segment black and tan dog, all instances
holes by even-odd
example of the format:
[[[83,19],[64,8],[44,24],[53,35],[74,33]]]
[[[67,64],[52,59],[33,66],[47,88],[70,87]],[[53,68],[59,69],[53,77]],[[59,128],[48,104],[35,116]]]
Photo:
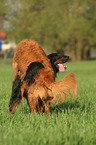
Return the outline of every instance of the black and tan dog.
[[[56,77],[56,75],[59,71],[59,67],[58,64],[62,63],[60,64],[65,63],[69,60],[69,56],[65,56],[57,53],[53,53],[51,54],[50,54],[47,56],[49,59],[52,67],[54,71],[54,77]]]
[[[55,77],[57,72],[56,69],[52,68],[52,67],[57,65],[56,59],[52,60],[49,54],[48,58],[42,49],[38,44],[38,43],[30,39],[26,39],[22,41],[21,41],[18,46],[14,54],[12,65],[13,67],[14,79],[12,88],[12,92],[9,105],[9,110],[12,112],[14,112],[16,106],[23,98],[25,93],[31,110],[31,112],[36,112],[36,108],[40,113],[42,109],[42,105],[45,111],[46,115],[48,114],[49,110],[49,103],[53,101],[56,101],[61,98],[63,102],[65,99],[66,95],[70,94],[67,92],[70,92],[74,98],[75,96],[76,98],[77,90],[77,84],[75,78],[75,74],[71,72],[65,77],[61,80],[57,82],[56,83],[54,79]],[[63,61],[67,62],[68,58],[69,57],[65,57]],[[63,59],[59,57],[57,60]]]

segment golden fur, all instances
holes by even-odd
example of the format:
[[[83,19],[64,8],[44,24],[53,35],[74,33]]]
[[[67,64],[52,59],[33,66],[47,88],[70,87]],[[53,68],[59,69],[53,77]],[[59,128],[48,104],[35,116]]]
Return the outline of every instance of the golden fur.
[[[26,40],[22,40],[17,47],[15,52],[14,55],[12,64],[13,68],[14,78],[13,84],[17,76],[20,76],[21,82],[21,99],[18,100],[11,103],[10,108],[11,112],[14,112],[14,110],[17,104],[23,99],[25,90],[27,91],[27,95],[28,101],[31,111],[32,112],[36,112],[36,108],[40,113],[42,111],[42,107],[45,111],[46,115],[48,114],[49,110],[49,104],[50,102],[54,102],[57,103],[59,99],[63,101],[64,101],[69,92],[71,93],[73,97],[76,97],[77,93],[77,83],[75,79],[75,74],[71,72],[65,77],[61,80],[57,82],[54,79],[54,72],[49,60],[44,52],[37,42],[33,41],[35,40],[28,39],[24,39]],[[24,79],[27,70],[29,65],[34,62],[41,62],[39,63],[43,64],[44,68],[40,69],[38,69],[38,75],[35,75],[34,77],[35,83],[33,83],[30,85],[28,85]]]

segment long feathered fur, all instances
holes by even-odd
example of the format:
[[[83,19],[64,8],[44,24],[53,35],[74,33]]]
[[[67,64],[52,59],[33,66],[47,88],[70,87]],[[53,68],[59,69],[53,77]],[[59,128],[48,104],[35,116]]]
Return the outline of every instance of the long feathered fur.
[[[14,78],[13,85],[14,87],[14,83],[18,75],[20,77],[19,86],[20,84],[21,98],[17,103],[15,98],[14,100],[14,96],[15,95],[11,96],[10,102],[9,109],[11,112],[14,112],[16,105],[22,100],[24,96],[24,92],[26,92],[28,101],[31,111],[32,112],[36,112],[37,109],[40,113],[43,109],[47,115],[49,111],[49,106],[50,102],[58,102],[59,99],[63,101],[64,101],[69,92],[71,93],[73,97],[76,97],[77,91],[77,84],[75,79],[75,75],[74,73],[70,73],[60,81],[56,82],[54,78],[55,78],[54,69],[53,71],[52,65],[50,62],[50,61],[42,49],[38,44],[38,43],[33,40],[29,39],[24,39],[26,40],[21,41],[17,47],[17,48],[14,55],[12,64],[13,68]],[[12,91],[12,94],[14,94],[14,88]],[[18,92],[15,96],[17,95],[17,99],[18,97]]]
[[[61,80],[52,84],[50,87],[50,91],[51,89],[50,93],[53,93],[50,95],[54,95],[54,97],[52,101],[53,102],[56,104],[59,102],[64,102],[66,98],[66,96],[70,95],[70,92],[74,99],[76,97],[77,93],[77,83],[75,77],[76,79],[76,75],[72,72],[71,72],[67,75]]]

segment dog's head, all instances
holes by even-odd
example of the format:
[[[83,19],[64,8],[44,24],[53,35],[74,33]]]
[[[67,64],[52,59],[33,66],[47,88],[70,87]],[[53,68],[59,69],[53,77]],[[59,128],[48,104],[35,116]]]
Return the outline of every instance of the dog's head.
[[[57,53],[53,53],[51,54],[50,54],[47,56],[50,60],[52,67],[54,71],[55,77],[56,75],[56,73],[59,72],[59,68],[60,64],[65,63],[69,60],[69,56],[62,55]]]

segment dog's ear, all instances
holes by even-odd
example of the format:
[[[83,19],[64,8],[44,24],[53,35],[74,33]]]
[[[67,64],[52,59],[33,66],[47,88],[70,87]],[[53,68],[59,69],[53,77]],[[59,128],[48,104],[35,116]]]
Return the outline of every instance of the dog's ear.
[[[44,68],[44,65],[42,63],[38,62],[34,62],[29,65],[27,70],[26,73],[24,80],[25,81],[27,81],[25,82],[29,85],[28,86],[33,83],[34,83],[35,79],[34,78],[35,75],[38,75],[38,70]]]
[[[47,56],[48,58],[49,60],[50,58],[50,62],[55,64],[64,63],[68,61],[69,60],[69,56],[58,54],[60,53],[52,53]]]
[[[54,63],[55,65],[61,63],[65,63],[69,60],[69,56],[63,55],[63,56],[56,58],[58,59],[54,61]]]
[[[51,63],[54,62],[54,57],[55,59],[58,55],[58,53],[52,53],[48,55],[47,54],[48,60],[49,58]]]

